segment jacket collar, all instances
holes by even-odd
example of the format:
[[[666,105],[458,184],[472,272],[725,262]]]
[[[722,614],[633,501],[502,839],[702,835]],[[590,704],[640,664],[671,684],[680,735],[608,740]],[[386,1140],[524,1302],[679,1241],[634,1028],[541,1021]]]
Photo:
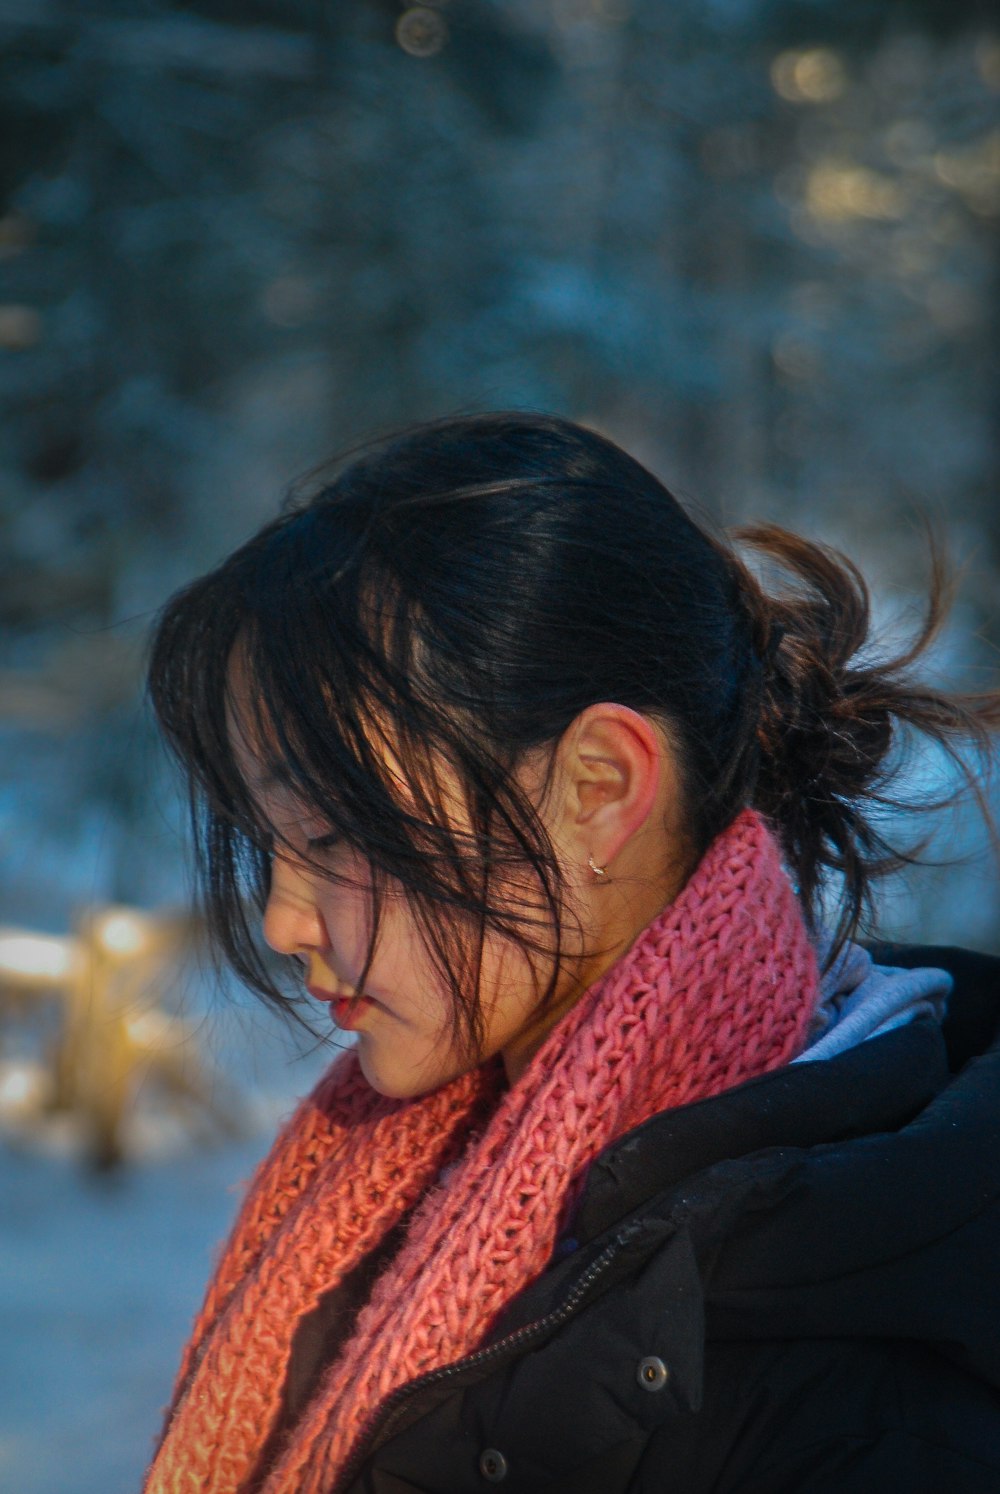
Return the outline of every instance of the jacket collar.
[[[789,1065],[711,1098],[659,1114],[613,1143],[592,1163],[568,1234],[577,1244],[592,1241],[647,1202],[716,1163],[743,1158],[770,1147],[806,1149],[872,1134],[897,1132],[927,1108],[966,1063],[1000,1039],[1000,958],[943,947],[879,946],[878,961],[900,966],[935,965],[947,970],[956,981],[943,1026],[924,1018],[863,1043],[832,1059]]]

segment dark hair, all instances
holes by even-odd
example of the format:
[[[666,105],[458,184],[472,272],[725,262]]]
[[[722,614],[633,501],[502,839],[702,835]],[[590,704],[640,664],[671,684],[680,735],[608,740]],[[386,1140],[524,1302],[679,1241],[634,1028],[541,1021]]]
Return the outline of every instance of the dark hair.
[[[555,417],[500,413],[441,421],[415,429],[361,455],[306,499],[301,497],[215,570],[174,596],[161,614],[152,649],[149,686],[160,723],[190,782],[205,908],[220,948],[243,979],[266,996],[286,1001],[259,948],[256,925],[268,893],[271,826],[262,825],[234,757],[226,713],[235,648],[250,684],[260,740],[268,740],[302,803],[364,853],[373,873],[373,950],[387,878],[402,884],[454,998],[455,1030],[474,1052],[481,1035],[477,975],[483,937],[492,930],[533,949],[564,936],[558,868],[543,826],[513,772],[528,750],[554,743],[587,705],[611,699],[661,721],[678,756],[693,865],[743,806],[753,805],[768,818],[780,840],[808,917],[814,920],[828,871],[842,880],[835,948],[855,930],[869,907],[872,878],[914,858],[887,841],[873,811],[889,802],[900,727],[913,726],[943,744],[976,787],[957,743],[989,751],[988,729],[1000,720],[998,696],[955,697],[912,683],[909,669],[937,633],[945,611],[943,574],[936,564],[926,620],[913,644],[895,659],[870,657],[868,591],[855,566],[834,551],[770,525],[744,530],[734,538],[778,570],[777,585],[764,590],[731,541],[700,528],[650,472],[604,437]],[[470,829],[459,833],[446,812],[433,764],[444,761],[465,787]],[[542,901],[511,898],[507,873],[528,867]],[[388,744],[413,796],[404,798],[384,761]]]

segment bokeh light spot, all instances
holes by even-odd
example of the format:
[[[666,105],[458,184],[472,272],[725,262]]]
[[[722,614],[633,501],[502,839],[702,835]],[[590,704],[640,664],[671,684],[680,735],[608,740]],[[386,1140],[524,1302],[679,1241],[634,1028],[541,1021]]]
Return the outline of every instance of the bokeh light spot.
[[[790,102],[815,104],[832,102],[843,94],[847,86],[847,76],[839,55],[830,48],[790,49],[777,55],[771,66],[771,81],[777,93]]]
[[[395,29],[396,40],[400,47],[411,56],[422,58],[430,57],[440,52],[448,41],[449,33],[446,20],[438,11],[426,6],[415,6],[408,9],[400,16]]]
[[[98,932],[99,943],[107,950],[121,955],[136,954],[148,943],[149,935],[146,921],[132,911],[122,910],[107,915],[101,922]]]
[[[852,219],[896,220],[904,216],[908,203],[908,196],[902,185],[888,177],[854,164],[827,161],[816,166],[809,174],[806,189],[806,199],[809,210],[816,218],[829,221],[848,221]]]
[[[18,931],[4,930],[0,932],[0,978],[62,982],[69,978],[73,968],[73,952],[70,940],[56,936],[40,935]]]

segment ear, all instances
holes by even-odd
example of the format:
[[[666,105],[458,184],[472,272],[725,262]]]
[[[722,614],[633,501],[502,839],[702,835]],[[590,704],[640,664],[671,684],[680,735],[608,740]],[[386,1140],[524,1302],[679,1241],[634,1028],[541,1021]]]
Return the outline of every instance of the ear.
[[[615,860],[649,822],[654,809],[662,800],[664,791],[672,788],[672,760],[663,731],[642,714],[617,703],[598,703],[581,712],[564,735],[557,751],[560,787],[556,830],[564,852],[579,866],[586,867],[591,856],[596,866],[612,869]]]

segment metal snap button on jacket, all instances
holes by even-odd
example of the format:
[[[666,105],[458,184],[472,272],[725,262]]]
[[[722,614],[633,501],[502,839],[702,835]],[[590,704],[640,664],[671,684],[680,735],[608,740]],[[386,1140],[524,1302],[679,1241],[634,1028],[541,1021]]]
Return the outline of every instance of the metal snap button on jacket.
[[[641,1359],[637,1372],[637,1378],[640,1385],[645,1389],[652,1392],[662,1390],[669,1381],[669,1370],[662,1360],[657,1357],[651,1356]]]
[[[508,1471],[507,1461],[501,1452],[491,1448],[483,1451],[479,1460],[479,1469],[483,1476],[490,1482],[498,1483],[504,1479]]]

